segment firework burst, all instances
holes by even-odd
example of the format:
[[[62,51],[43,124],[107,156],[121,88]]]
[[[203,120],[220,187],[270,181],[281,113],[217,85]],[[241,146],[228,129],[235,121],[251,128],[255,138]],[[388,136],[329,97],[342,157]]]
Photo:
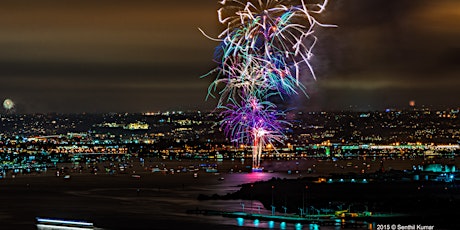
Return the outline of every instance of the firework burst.
[[[211,38],[201,31],[205,36],[221,43],[216,49],[214,60],[218,63],[218,67],[205,76],[216,73],[216,77],[208,89],[208,96],[216,97],[215,93],[219,94],[217,109],[221,111],[222,120],[221,125],[226,135],[235,143],[252,143],[253,149],[253,168],[259,168],[261,152],[265,144],[275,142],[283,142],[284,136],[282,128],[287,122],[281,119],[283,112],[278,111],[276,105],[272,102],[274,98],[283,98],[300,92],[307,95],[305,87],[299,80],[303,66],[307,66],[311,77],[316,79],[313,69],[309,61],[313,57],[312,50],[317,40],[313,30],[317,26],[326,27],[333,26],[319,23],[313,15],[321,13],[325,8],[327,0],[317,4],[307,4],[302,0],[298,1],[268,0],[251,0],[247,1],[231,0],[223,0],[218,11],[218,21],[226,27],[216,38]]]

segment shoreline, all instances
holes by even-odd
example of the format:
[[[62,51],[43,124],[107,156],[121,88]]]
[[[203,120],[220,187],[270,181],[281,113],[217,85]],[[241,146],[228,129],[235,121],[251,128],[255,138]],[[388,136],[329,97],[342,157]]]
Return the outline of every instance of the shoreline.
[[[414,158],[382,158],[367,157],[363,158],[340,159],[335,161],[330,159],[307,158],[285,159],[276,160],[272,159],[265,159],[260,163],[266,172],[273,172],[299,174],[300,177],[308,175],[321,176],[327,176],[331,174],[364,173],[370,173],[378,171],[382,169],[387,170],[411,170],[414,166],[430,164],[455,165],[456,169],[460,168],[460,157],[450,158],[428,159],[424,159],[420,157]],[[190,159],[168,160],[162,159],[155,157],[150,158],[146,157],[142,163],[139,157],[133,157],[128,160],[122,161],[109,161],[82,163],[81,162],[67,163],[57,163],[55,168],[47,168],[45,172],[16,173],[16,176],[55,176],[56,170],[61,169],[67,169],[66,174],[79,175],[95,174],[92,169],[97,168],[97,174],[107,174],[104,169],[109,168],[116,169],[116,174],[139,174],[152,173],[152,169],[155,168],[162,170],[166,168],[171,175],[171,169],[174,169],[174,173],[178,173],[178,170],[187,170],[189,173],[189,166],[193,166],[193,169],[205,169],[200,164],[214,165],[219,173],[243,173],[251,172],[251,160],[246,160],[236,159],[232,160],[228,159],[221,160],[213,159]],[[122,172],[117,167],[122,164],[127,164],[126,171]],[[13,174],[10,169],[3,179],[10,178]],[[80,172],[77,167],[84,169]]]

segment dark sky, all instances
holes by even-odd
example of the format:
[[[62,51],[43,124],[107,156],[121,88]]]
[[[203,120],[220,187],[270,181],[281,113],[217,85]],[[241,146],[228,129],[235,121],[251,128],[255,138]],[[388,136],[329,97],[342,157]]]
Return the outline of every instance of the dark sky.
[[[216,104],[215,100],[204,101],[211,78],[199,79],[213,67],[212,56],[216,43],[207,39],[198,31],[198,26],[211,35],[217,35],[220,28],[217,21],[217,1],[207,0],[170,0],[166,1],[128,0],[1,0],[0,5],[0,100],[11,98],[16,104],[16,113],[68,112],[141,112],[165,110],[210,109]],[[314,110],[333,110],[344,109],[379,110],[387,108],[407,108],[410,100],[415,100],[417,106],[456,107],[460,106],[460,1],[456,0],[331,0],[326,12],[320,20],[326,23],[337,24],[339,28],[317,29],[319,39],[312,62],[316,69],[317,81],[304,81],[308,86],[310,98],[299,97],[285,102],[292,107]]]

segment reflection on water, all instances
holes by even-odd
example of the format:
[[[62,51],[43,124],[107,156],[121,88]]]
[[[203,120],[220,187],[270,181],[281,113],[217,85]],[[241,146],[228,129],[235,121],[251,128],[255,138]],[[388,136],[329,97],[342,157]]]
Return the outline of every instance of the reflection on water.
[[[296,175],[284,173],[274,173],[258,172],[256,173],[239,173],[225,174],[225,179],[222,184],[216,186],[212,189],[217,189],[216,192],[220,193],[229,192],[227,191],[233,192],[239,190],[238,186],[244,184],[249,183],[253,183],[259,181],[265,181],[269,180],[273,178],[281,178],[294,179],[299,177],[299,175]]]
[[[291,223],[265,220],[237,218],[191,214],[188,214],[184,211],[197,209],[236,212],[244,212],[248,213],[270,215],[272,210],[266,210],[260,201],[256,200],[205,200],[201,201],[197,199],[199,194],[211,195],[216,194],[223,195],[237,191],[240,189],[239,185],[261,181],[266,181],[272,178],[281,178],[293,179],[299,176],[280,173],[244,173],[222,174],[217,177],[224,177],[224,180],[217,181],[216,177],[203,177],[199,179],[209,180],[204,187],[193,184],[177,189],[142,188],[136,193],[136,188],[102,188],[80,191],[67,192],[76,196],[97,200],[110,199],[125,205],[123,209],[124,214],[143,215],[146,213],[155,213],[156,215],[150,217],[152,221],[166,219],[172,222],[195,223],[199,222],[212,225],[225,226],[233,226],[237,228],[280,229],[319,229],[318,225],[312,224]],[[334,226],[321,226],[321,229],[341,229],[341,222]],[[276,212],[275,215],[283,215],[285,214]]]
[[[259,181],[267,181],[274,177],[277,178],[282,178],[293,179],[299,176],[279,173],[242,173],[226,174],[225,179],[222,183],[204,188],[194,188],[194,192],[197,194],[202,193],[209,195],[216,193],[222,195],[236,191],[240,189],[239,185],[249,183],[253,183]],[[312,224],[290,223],[254,219],[245,219],[241,217],[235,218],[201,216],[200,218],[206,219],[207,222],[225,225],[237,226],[243,228],[276,229],[317,230],[321,228],[318,224]],[[237,211],[242,212],[270,215],[272,210],[266,210],[258,200],[206,200],[204,201],[197,201],[193,202],[201,209],[205,209],[234,212]],[[336,230],[343,229],[340,222],[333,226],[321,226],[322,229],[332,229]],[[282,215],[285,213],[280,213],[276,212],[275,215]],[[373,229],[371,224],[369,229]]]
[[[319,230],[320,226],[317,224],[307,224],[303,225],[299,223],[295,223],[295,224],[283,222],[267,221],[259,221],[258,219],[254,220],[246,220],[243,218],[237,218],[236,221],[238,227],[247,227],[265,229],[288,229],[303,230],[301,229],[307,230],[305,229],[312,230]],[[340,229],[340,227],[338,228],[333,227],[331,228],[322,228],[325,229]]]
[[[239,185],[261,181],[269,180],[274,177],[277,178],[296,178],[298,176],[279,173],[271,173],[259,172],[257,173],[242,173],[224,174],[225,179],[219,184],[205,187],[207,188],[198,187],[194,187],[193,192],[197,195],[201,193],[208,195],[211,195],[216,193],[222,195],[235,192],[240,189]],[[201,201],[195,200],[195,205],[201,209],[205,209],[234,212],[237,211],[244,211],[248,213],[267,214],[271,214],[271,210],[266,210],[258,200],[209,200]],[[294,225],[290,226],[285,223],[277,223],[273,221],[247,220],[243,218],[235,218],[200,216],[199,218],[207,219],[207,222],[213,223],[212,222],[224,225],[230,225],[234,226],[267,229],[294,229]]]
[[[338,230],[347,229],[343,223],[339,222],[332,226],[321,226],[318,224],[312,223],[310,224],[292,223],[281,222],[256,220],[245,219],[240,217],[232,220],[232,221],[236,226],[244,228],[248,228],[248,227],[252,228],[269,229],[279,229],[283,230],[287,229],[304,230],[317,230],[321,229],[332,230]],[[353,229],[368,229],[370,230],[375,229],[375,223],[368,223],[362,228],[357,227],[353,227]],[[226,221],[225,224],[232,224]]]
[[[237,218],[236,221],[238,227],[249,227],[253,228],[270,229],[293,229],[300,230],[304,229],[317,230],[319,229],[319,225],[315,224],[311,224],[304,226],[303,225],[299,223],[293,224],[288,224],[285,222],[265,221],[261,221],[257,219],[253,220],[246,220],[243,218]]]

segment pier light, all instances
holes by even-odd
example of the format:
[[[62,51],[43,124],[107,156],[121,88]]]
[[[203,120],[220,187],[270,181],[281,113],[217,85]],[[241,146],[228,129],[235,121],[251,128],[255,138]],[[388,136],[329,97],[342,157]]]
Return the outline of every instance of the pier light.
[[[319,230],[319,225],[317,224],[310,224],[309,227],[310,230]]]
[[[286,229],[286,222],[281,222],[280,225],[280,229],[282,229],[282,230]]]
[[[240,226],[244,226],[244,219],[240,217],[238,217],[237,220],[237,225]]]
[[[295,229],[297,230],[301,230],[302,228],[302,224],[298,223],[295,224]]]

